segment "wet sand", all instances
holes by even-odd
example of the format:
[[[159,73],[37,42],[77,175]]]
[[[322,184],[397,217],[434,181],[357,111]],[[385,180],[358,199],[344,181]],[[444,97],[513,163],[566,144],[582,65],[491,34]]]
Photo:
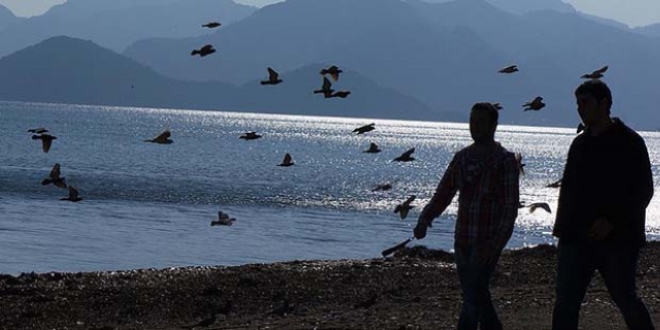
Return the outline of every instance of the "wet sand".
[[[17,276],[0,275],[0,329],[318,329],[454,329],[460,306],[460,291],[451,254],[416,247],[402,251],[393,258],[387,259],[294,262],[226,267],[194,267],[89,273],[64,273],[24,274]],[[492,283],[494,302],[506,329],[549,329],[554,296],[555,248],[550,246],[506,252],[501,259]],[[610,298],[599,276],[592,283],[582,308],[581,325],[583,329],[626,329],[620,314]],[[639,292],[649,307],[656,326],[660,324],[660,242],[653,242],[642,250],[638,271]],[[209,321],[197,327],[192,326],[203,321]]]

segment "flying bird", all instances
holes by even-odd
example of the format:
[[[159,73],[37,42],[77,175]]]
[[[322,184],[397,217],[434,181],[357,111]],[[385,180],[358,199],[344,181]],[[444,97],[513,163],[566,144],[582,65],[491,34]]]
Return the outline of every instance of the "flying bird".
[[[323,84],[321,88],[322,89],[316,90],[312,93],[317,94],[323,94],[325,98],[329,98],[332,97],[332,93],[335,91],[332,88],[332,84],[328,78],[327,77],[323,77]]]
[[[232,226],[233,224],[236,220],[235,218],[230,218],[229,215],[219,210],[218,215],[218,219],[214,221],[211,222],[211,226],[221,226],[219,225],[226,226]]]
[[[217,22],[208,22],[210,23],[203,24],[202,27],[211,28],[216,28],[221,26],[221,23]]]
[[[211,54],[215,53],[216,51],[213,47],[212,45],[208,44],[198,50],[196,49],[191,52],[191,56],[199,55],[200,57],[204,57]]]
[[[605,66],[601,68],[590,73],[582,75],[581,78],[586,79],[599,79],[603,77],[604,76],[603,73],[604,73],[608,70],[608,66]]]
[[[388,183],[384,183],[386,184],[379,184],[374,187],[371,191],[373,192],[380,191],[387,191],[392,189],[392,184]]]
[[[378,145],[372,142],[370,145],[369,149],[365,150],[364,153],[380,153],[381,151],[381,149],[379,149]]]
[[[53,167],[50,173],[48,178],[42,180],[41,184],[44,185],[54,184],[55,186],[64,189],[68,188],[67,187],[64,177],[61,177],[61,167],[59,163],[56,163]]]
[[[145,142],[149,142],[161,144],[170,144],[174,141],[170,139],[171,133],[168,129],[163,132],[159,135],[153,139],[149,140],[145,140]]]
[[[367,125],[359,127],[353,130],[352,132],[357,133],[356,135],[364,134],[364,133],[372,131],[375,129],[375,123],[372,123]]]
[[[403,162],[409,162],[415,160],[415,158],[410,156],[415,152],[415,148],[411,148],[400,156],[392,160],[392,161]]]
[[[330,98],[333,98],[338,97],[344,99],[350,95],[352,93],[349,91],[339,91],[330,95]]]
[[[532,101],[524,104],[523,103],[524,111],[534,110],[536,111],[540,110],[546,106],[546,104],[542,101],[543,99],[542,97],[538,96]]]
[[[500,73],[504,73],[509,74],[519,71],[517,65],[512,65],[503,68],[497,71]]]
[[[249,140],[253,140],[261,138],[262,136],[253,131],[245,133],[238,138],[240,139]]]
[[[543,209],[549,213],[552,213],[550,207],[548,203],[542,202],[536,202],[538,203],[533,203],[529,205],[528,205],[530,213],[532,213],[538,208],[539,208]]]
[[[335,82],[336,81],[339,79],[339,74],[343,72],[342,70],[337,67],[337,66],[334,65],[326,69],[325,68],[320,71],[320,74],[323,75],[329,74],[332,78]]]
[[[406,201],[396,206],[394,213],[399,213],[400,217],[402,220],[406,218],[410,209],[412,209],[414,206],[409,205],[416,199],[416,195],[411,195]]]
[[[578,134],[585,130],[586,128],[587,127],[582,124],[583,123],[579,123],[578,127],[577,125],[576,133]]]
[[[44,153],[48,153],[51,147],[52,143],[53,140],[57,139],[57,137],[47,134],[42,134],[38,135],[32,135],[31,139],[36,140],[42,140],[42,149]]]
[[[42,127],[38,127],[40,128],[30,129],[28,131],[29,133],[42,134],[50,131]]]
[[[499,102],[497,103],[490,103],[493,107],[494,109],[498,110],[502,110],[503,108],[503,107]]]
[[[265,81],[260,81],[261,85],[276,85],[284,81],[281,79],[279,79],[279,75],[275,70],[270,67],[267,68],[269,74],[269,78]]]
[[[68,191],[69,193],[68,197],[62,198],[59,200],[66,201],[77,202],[83,200],[83,198],[79,197],[79,192],[72,186],[68,186]]]
[[[286,167],[293,166],[294,164],[294,163],[290,154],[288,153],[286,153],[283,160],[281,164],[277,165],[277,166]]]
[[[562,179],[560,179],[556,181],[547,185],[546,187],[549,188],[559,188],[561,185]]]
[[[515,153],[515,158],[518,164],[520,174],[523,175],[525,174],[524,170],[524,166],[525,168],[526,164],[522,163],[522,155],[519,153]]]

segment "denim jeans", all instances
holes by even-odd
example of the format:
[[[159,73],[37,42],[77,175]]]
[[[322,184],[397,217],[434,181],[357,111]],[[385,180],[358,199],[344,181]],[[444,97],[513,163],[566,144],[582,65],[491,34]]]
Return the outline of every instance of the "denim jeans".
[[[558,248],[558,258],[556,292],[556,299],[553,313],[552,330],[569,330],[578,329],[579,311],[588,286],[597,269],[599,271],[612,298],[620,310],[629,329],[638,330],[649,330],[654,329],[649,313],[645,305],[638,296],[635,281],[635,275],[639,254],[639,247],[620,244],[606,243],[572,243],[566,244],[559,241]]]
[[[478,329],[487,330],[502,330],[502,325],[499,320],[491,300],[489,288],[489,283],[501,251],[498,251],[496,256],[490,264],[482,264],[477,261],[476,249],[472,247],[460,247],[455,245],[455,255],[458,273],[462,291],[462,306],[459,319],[458,330],[474,330]]]

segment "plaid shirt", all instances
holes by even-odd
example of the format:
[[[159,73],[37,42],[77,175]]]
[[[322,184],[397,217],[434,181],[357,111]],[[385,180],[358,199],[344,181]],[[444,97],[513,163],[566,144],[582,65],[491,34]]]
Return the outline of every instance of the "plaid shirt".
[[[519,179],[520,167],[513,153],[509,152],[498,144],[496,150],[484,159],[479,161],[470,157],[470,147],[464,148],[455,155],[437,188],[435,194],[420,216],[420,220],[429,224],[444,211],[451,202],[457,191],[460,191],[458,212],[455,231],[455,241],[458,246],[474,246],[480,244],[490,244],[494,247],[501,249],[505,246],[512,234],[518,211],[519,199]]]

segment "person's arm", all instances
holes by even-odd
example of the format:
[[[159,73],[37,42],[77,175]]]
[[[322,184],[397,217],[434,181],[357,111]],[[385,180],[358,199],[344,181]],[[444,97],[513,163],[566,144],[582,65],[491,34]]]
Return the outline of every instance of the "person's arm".
[[[418,226],[423,225],[426,227],[430,227],[433,220],[439,216],[448,207],[456,193],[457,189],[457,181],[459,169],[459,162],[457,157],[455,156],[451,162],[437,187],[434,195],[428,204],[424,208],[419,217],[418,222]]]
[[[632,182],[630,183],[634,190],[630,196],[630,200],[635,208],[645,209],[649,204],[654,193],[653,182],[653,176],[647,148],[643,139],[640,137],[637,141],[636,146],[633,150],[634,153],[631,160],[631,174],[633,175]]]
[[[497,230],[491,246],[498,251],[502,250],[506,245],[512,235],[518,213],[519,199],[519,176],[520,172],[518,163],[513,156],[505,162],[503,174],[503,184],[502,188],[503,192],[503,209],[502,216],[499,222]]]
[[[579,142],[580,136],[574,140],[569,149],[566,162],[562,176],[555,221],[553,228],[553,236],[558,237],[562,236],[563,232],[568,220],[575,210],[576,204],[576,196],[578,183],[576,181],[579,163],[577,159],[579,156]]]

